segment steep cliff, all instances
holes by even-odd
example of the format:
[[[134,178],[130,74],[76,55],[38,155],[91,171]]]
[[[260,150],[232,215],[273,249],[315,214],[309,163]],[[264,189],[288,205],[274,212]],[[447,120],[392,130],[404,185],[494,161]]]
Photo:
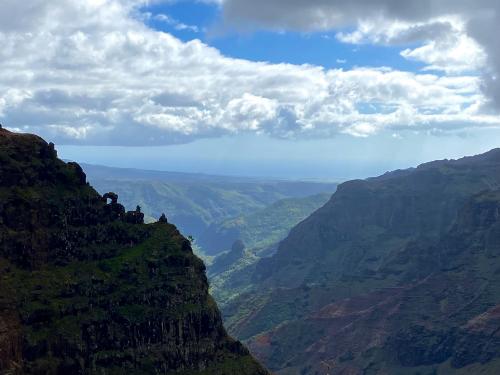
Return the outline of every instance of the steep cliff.
[[[225,307],[224,313],[231,332],[247,342],[255,355],[279,374],[424,374],[473,373],[497,374],[500,368],[500,342],[498,338],[498,307],[500,303],[500,193],[500,149],[485,154],[453,161],[432,162],[409,170],[393,172],[377,178],[343,183],[329,202],[292,230],[271,259],[262,260],[252,275],[253,289]]]
[[[141,210],[126,212],[113,193],[101,197],[86,181],[86,176],[76,163],[65,163],[58,159],[54,147],[36,136],[16,134],[0,129],[0,373],[13,374],[238,374],[267,374],[244,347],[226,334],[216,305],[210,297],[203,263],[193,255],[190,244],[174,226],[164,220],[145,226]]]

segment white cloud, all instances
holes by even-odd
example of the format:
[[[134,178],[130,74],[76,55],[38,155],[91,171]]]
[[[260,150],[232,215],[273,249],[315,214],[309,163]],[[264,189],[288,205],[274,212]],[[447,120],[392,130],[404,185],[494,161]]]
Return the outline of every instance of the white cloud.
[[[401,52],[401,55],[406,58],[423,62],[427,64],[424,70],[437,70],[444,71],[448,73],[460,73],[466,71],[476,72],[485,67],[486,63],[486,56],[482,48],[471,38],[464,34],[450,35],[442,39],[430,41],[423,46],[412,49],[406,49]]]
[[[402,43],[425,43],[422,46],[404,51],[402,56],[428,63],[428,69],[441,70],[451,74],[480,68],[483,75],[484,91],[498,111],[500,110],[500,83],[497,78],[500,74],[500,51],[497,38],[500,33],[500,0],[356,0],[254,0],[250,2],[246,0],[224,0],[222,4],[224,17],[226,24],[237,28],[265,28],[275,30],[326,31],[358,26],[354,32],[338,33],[338,39],[351,43],[360,43],[364,42],[393,44]]]
[[[228,104],[226,108],[223,124],[233,124],[238,123],[240,128],[247,130],[259,131],[263,124],[274,121],[277,117],[278,103],[277,101],[253,95],[249,93],[245,93],[241,98],[232,99]],[[231,127],[227,130],[232,130]]]
[[[138,9],[145,1],[104,0],[89,2],[63,0],[22,2],[6,0],[0,3],[0,116],[5,125],[43,134],[59,142],[126,145],[165,144],[190,141],[197,138],[249,132],[264,133],[277,137],[329,137],[341,133],[365,137],[387,130],[393,133],[405,130],[426,131],[438,129],[444,132],[480,126],[500,126],[500,118],[483,113],[486,100],[481,91],[481,79],[463,74],[447,78],[427,73],[417,74],[389,69],[326,69],[308,65],[274,64],[229,58],[198,40],[185,43],[168,34],[150,29],[141,20]],[[441,63],[416,49],[408,52],[408,57],[424,59],[437,66]],[[23,15],[27,17],[11,17],[6,15]]]
[[[165,23],[173,27],[177,30],[188,30],[197,33],[201,32],[200,31],[199,27],[195,25],[188,25],[177,20],[168,15],[164,14],[156,14],[153,18],[158,21],[164,22]]]
[[[447,73],[477,72],[486,66],[486,55],[483,49],[474,39],[467,35],[466,25],[463,20],[454,16],[449,16],[429,20],[425,22],[411,22],[379,20],[367,20],[359,22],[356,30],[349,32],[338,32],[336,38],[344,43],[363,44],[402,45],[412,43],[420,43],[418,47],[404,49],[400,54],[405,58],[422,62],[426,64],[425,70],[432,70],[443,71]]]

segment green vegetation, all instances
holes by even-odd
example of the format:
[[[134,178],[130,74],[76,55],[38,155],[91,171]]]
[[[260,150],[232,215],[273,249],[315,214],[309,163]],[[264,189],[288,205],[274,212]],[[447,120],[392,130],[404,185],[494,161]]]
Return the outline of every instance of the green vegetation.
[[[173,225],[163,222],[145,225],[140,210],[127,212],[112,193],[108,195],[109,203],[87,184],[82,169],[75,163],[64,163],[58,159],[52,146],[35,136],[14,134],[0,128],[0,374],[155,374],[234,374],[263,375],[267,373],[240,343],[227,336],[217,307],[210,296],[203,262],[193,254],[190,243]]]
[[[320,207],[330,198],[330,194],[326,193],[303,198],[292,198],[279,201],[259,211],[233,219],[228,220],[219,225],[212,227],[213,238],[217,238],[222,247],[223,240],[234,244],[231,251],[219,255],[210,261],[208,268],[208,275],[210,279],[211,293],[222,308],[250,288],[252,284],[251,276],[255,269],[256,265],[261,258],[272,255],[278,245],[279,241],[285,238],[291,228],[303,220]],[[242,242],[238,246],[238,241]]]
[[[225,220],[220,223],[216,223],[211,226],[200,239],[203,248],[207,247],[210,249],[229,250],[235,240],[241,240],[245,244],[246,248],[251,249],[255,252],[258,253],[285,238],[289,231],[293,227],[327,202],[332,193],[324,193],[302,198],[290,198],[280,200],[260,210],[236,217]]]
[[[211,291],[218,303],[224,305],[244,292],[252,283],[248,278],[259,260],[263,257],[271,255],[276,248],[279,241],[285,238],[290,229],[328,201],[336,187],[335,183],[326,183],[291,181],[278,181],[231,177],[137,170],[84,165],[89,178],[101,193],[112,191],[118,193],[122,202],[131,210],[139,202],[147,221],[166,213],[169,220],[179,226],[182,232],[187,234],[196,254],[201,257],[207,266],[210,279]],[[228,251],[236,240],[243,240],[245,250],[236,253]]]

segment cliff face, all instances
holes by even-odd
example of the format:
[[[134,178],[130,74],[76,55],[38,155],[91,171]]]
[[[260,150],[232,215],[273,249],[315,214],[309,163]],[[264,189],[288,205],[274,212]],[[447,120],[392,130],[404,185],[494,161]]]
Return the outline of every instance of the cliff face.
[[[126,212],[111,193],[105,199],[87,184],[85,175],[77,164],[59,161],[53,147],[36,136],[16,134],[0,129],[0,373],[13,374],[156,374],[266,374],[241,344],[228,337],[223,327],[218,309],[209,295],[204,265],[192,252],[190,244],[175,227],[163,221],[145,226],[140,211]]]
[[[458,160],[429,163],[414,169],[390,173],[377,178],[341,184],[330,202],[294,228],[271,259],[261,261],[253,275],[254,288],[224,309],[231,332],[247,342],[254,354],[278,374],[420,374],[475,373],[496,374],[500,369],[500,344],[497,325],[500,302],[500,150],[494,150],[486,154]]]
[[[337,191],[327,204],[294,228],[280,246],[277,255],[270,261],[262,262],[258,277],[264,279],[271,275],[269,281],[279,286],[299,285],[303,283],[318,281],[323,271],[326,279],[369,276],[382,267],[389,267],[389,261],[399,254],[401,248],[417,238],[420,243],[426,239],[432,240],[449,230],[463,204],[475,193],[500,187],[500,148],[480,156],[465,158],[459,160],[428,163],[413,169],[388,173],[378,178],[350,181],[340,185]],[[306,253],[309,260],[316,260],[321,264],[315,265],[313,261],[304,261]]]
[[[293,374],[297,372],[327,374],[361,374],[367,371],[376,374],[414,374],[417,370],[424,374],[471,373],[495,374],[500,370],[500,314],[500,191],[478,195],[464,205],[454,226],[432,245],[420,247],[417,242],[407,249],[423,262],[434,263],[433,270],[411,280],[359,292],[352,291],[349,297],[333,299],[305,317],[270,330],[251,339],[248,344],[264,362],[276,364],[282,374]],[[325,295],[335,296],[335,292],[324,290]],[[354,282],[350,285],[354,290],[360,285]],[[413,271],[419,262],[408,267]],[[408,261],[399,259],[400,266]],[[339,289],[348,287],[340,284]],[[313,286],[310,292],[315,294]]]

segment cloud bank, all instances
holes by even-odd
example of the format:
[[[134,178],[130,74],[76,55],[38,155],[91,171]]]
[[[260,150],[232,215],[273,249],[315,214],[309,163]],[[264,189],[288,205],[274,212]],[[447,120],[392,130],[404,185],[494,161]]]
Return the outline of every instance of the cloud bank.
[[[425,13],[411,0],[406,8],[398,1],[367,1],[363,9],[377,13],[377,19],[367,17],[352,34],[338,34],[338,38],[351,43],[400,43],[411,40],[425,40],[421,47],[402,51],[403,57],[425,61],[431,69],[439,69],[448,74],[402,72],[388,68],[325,69],[317,66],[266,63],[230,58],[198,40],[183,42],[167,33],[154,30],[146,26],[140,10],[147,0],[73,0],[31,1],[3,0],[0,5],[0,121],[20,130],[39,133],[60,143],[112,145],[158,145],[187,142],[200,138],[243,133],[260,133],[281,138],[331,137],[342,133],[364,138],[383,131],[398,132],[407,130],[445,133],[480,127],[500,126],[500,117],[487,111],[488,98],[496,98],[496,77],[491,74],[482,78],[466,72],[487,67],[495,73],[495,56],[491,54],[481,33],[483,27],[473,25],[473,21]],[[250,8],[244,0],[226,0],[222,6],[227,20],[238,20],[277,28],[326,29],[345,25],[358,19],[356,13],[363,2],[311,1],[253,1]],[[397,23],[388,19],[391,14],[398,17]],[[175,22],[165,16],[164,22]]]
[[[421,61],[430,65],[428,68],[455,73],[468,70],[482,69],[484,90],[496,108],[500,110],[500,84],[497,78],[500,73],[500,51],[497,38],[500,33],[500,2],[496,0],[351,0],[254,0],[250,2],[243,0],[222,0],[225,21],[228,25],[252,28],[265,28],[277,30],[292,30],[311,31],[332,30],[345,27],[358,26],[355,31],[347,34],[339,33],[338,38],[343,41],[353,43],[369,42],[387,44],[396,44],[422,42],[426,44],[413,50],[408,49],[401,53],[404,57]]]

